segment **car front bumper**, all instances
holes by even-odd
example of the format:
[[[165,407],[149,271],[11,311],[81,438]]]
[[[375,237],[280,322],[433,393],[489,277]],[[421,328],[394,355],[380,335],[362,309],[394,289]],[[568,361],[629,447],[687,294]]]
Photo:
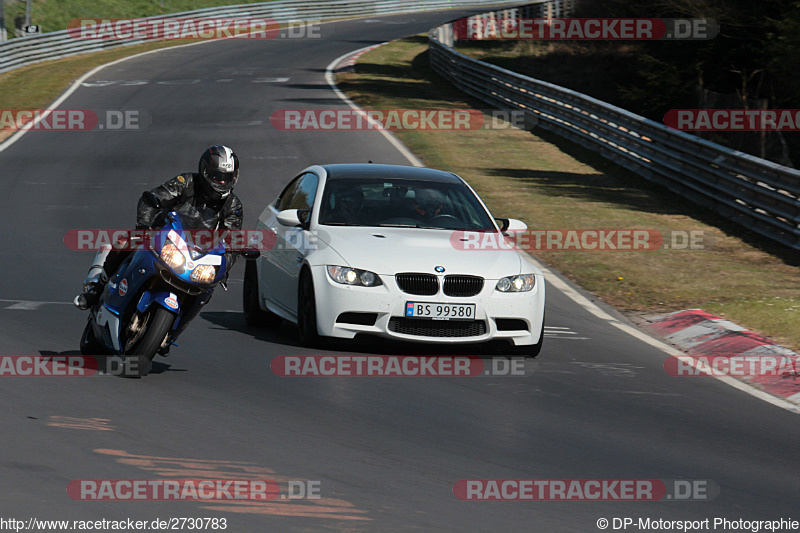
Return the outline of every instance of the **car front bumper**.
[[[534,290],[522,293],[502,293],[494,289],[498,280],[486,279],[482,290],[474,297],[454,297],[443,294],[441,290],[443,276],[439,276],[439,294],[431,296],[420,296],[401,291],[393,276],[381,275],[382,285],[375,287],[348,286],[336,283],[328,276],[324,266],[312,268],[315,292],[319,335],[350,339],[361,333],[406,341],[432,343],[477,343],[495,340],[503,340],[518,346],[537,344],[543,331],[543,320],[545,296],[544,278],[537,274]],[[475,321],[421,319],[404,317],[407,302],[446,304],[475,304]]]

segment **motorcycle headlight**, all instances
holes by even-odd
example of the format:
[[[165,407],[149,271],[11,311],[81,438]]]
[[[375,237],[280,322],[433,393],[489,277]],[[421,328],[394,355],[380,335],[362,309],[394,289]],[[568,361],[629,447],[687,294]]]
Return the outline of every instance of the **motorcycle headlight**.
[[[532,290],[535,285],[535,275],[531,274],[523,274],[523,275],[504,277],[499,280],[496,286],[496,290],[503,292],[527,292]]]
[[[193,270],[190,276],[191,280],[198,283],[208,284],[212,283],[217,273],[216,267],[209,265],[200,265]]]
[[[179,271],[183,269],[185,263],[185,259],[178,248],[171,241],[167,241],[167,243],[162,247],[160,255],[161,260],[174,270]]]
[[[327,271],[331,279],[338,283],[348,285],[371,287],[382,285],[382,281],[378,275],[370,271],[355,269],[348,267],[327,265]]]

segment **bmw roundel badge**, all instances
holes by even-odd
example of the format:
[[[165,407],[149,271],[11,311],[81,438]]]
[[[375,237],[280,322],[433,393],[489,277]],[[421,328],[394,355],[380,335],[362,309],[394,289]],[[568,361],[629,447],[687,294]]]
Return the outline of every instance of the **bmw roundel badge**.
[[[436,266],[434,269],[436,272],[441,273],[445,271],[445,268],[442,266]]]

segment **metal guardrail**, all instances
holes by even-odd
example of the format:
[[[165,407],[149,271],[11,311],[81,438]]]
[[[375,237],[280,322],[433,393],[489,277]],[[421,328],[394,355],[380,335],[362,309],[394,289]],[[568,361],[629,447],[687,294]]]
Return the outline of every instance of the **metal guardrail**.
[[[429,35],[430,62],[433,69],[467,94],[503,109],[524,110],[529,121],[594,151],[647,179],[665,186],[672,191],[778,243],[800,251],[800,171],[727,148],[666,126],[577,92],[507,70],[469,57],[454,50],[453,22],[431,28]],[[551,0],[545,2],[480,14],[476,18],[546,18],[567,16],[572,6],[572,0]]]
[[[504,3],[500,0],[351,0],[276,0],[278,1],[210,8],[146,18],[150,20],[165,20],[183,18],[269,18],[281,23],[296,21],[319,20],[431,10],[497,4]],[[0,73],[41,62],[79,54],[95,52],[118,47],[140,44],[148,41],[138,40],[120,41],[116,40],[100,41],[79,40],[70,35],[66,29],[34,36],[16,38],[0,43]]]

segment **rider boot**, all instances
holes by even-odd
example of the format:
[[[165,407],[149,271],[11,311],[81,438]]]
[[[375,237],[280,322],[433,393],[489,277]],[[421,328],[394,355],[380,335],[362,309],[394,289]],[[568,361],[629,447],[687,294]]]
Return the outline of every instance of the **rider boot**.
[[[73,301],[74,305],[80,309],[85,310],[94,306],[102,293],[104,288],[108,281],[108,277],[103,267],[106,260],[111,250],[111,245],[104,245],[98,252],[88,273],[87,277],[83,283],[83,292],[75,297]]]

